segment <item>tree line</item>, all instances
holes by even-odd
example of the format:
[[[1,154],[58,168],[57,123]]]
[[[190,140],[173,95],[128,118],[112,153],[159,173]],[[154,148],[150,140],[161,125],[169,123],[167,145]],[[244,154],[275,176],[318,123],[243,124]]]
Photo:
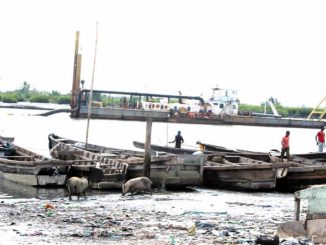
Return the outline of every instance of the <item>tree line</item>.
[[[30,84],[26,82],[24,82],[21,88],[12,91],[0,92],[0,101],[7,103],[27,102],[40,103],[45,103],[66,104],[70,104],[71,98],[71,94],[61,94],[57,91],[45,92],[47,91],[37,91],[36,89],[32,89],[30,88]]]
[[[284,117],[299,118],[307,118],[313,109],[314,108],[308,107],[303,107],[305,106],[299,107],[290,107],[282,106],[279,102],[279,104],[274,105],[278,113]],[[239,111],[246,112],[264,113],[265,111],[265,103],[261,103],[260,105],[256,105],[240,104],[239,107]],[[271,108],[267,106],[266,111],[266,113],[271,114],[273,113]]]

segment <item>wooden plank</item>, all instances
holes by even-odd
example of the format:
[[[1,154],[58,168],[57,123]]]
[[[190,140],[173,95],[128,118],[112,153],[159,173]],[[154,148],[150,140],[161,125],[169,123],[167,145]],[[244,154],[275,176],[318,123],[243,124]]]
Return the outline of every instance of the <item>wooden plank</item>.
[[[56,154],[58,154],[60,156],[65,156],[76,155],[78,156],[83,154],[81,150],[59,150],[61,151],[57,151]]]
[[[6,159],[15,158],[37,158],[35,156],[23,155],[15,155],[13,156],[0,156],[0,160],[2,158]]]

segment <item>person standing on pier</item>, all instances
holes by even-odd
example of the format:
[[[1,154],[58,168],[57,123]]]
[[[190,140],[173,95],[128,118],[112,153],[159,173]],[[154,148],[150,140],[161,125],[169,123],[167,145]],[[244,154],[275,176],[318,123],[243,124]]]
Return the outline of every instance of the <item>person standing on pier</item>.
[[[178,131],[178,134],[176,135],[174,140],[168,143],[174,143],[175,141],[175,148],[181,148],[181,144],[184,143],[184,140],[182,136],[181,135],[181,131]]]
[[[322,126],[320,131],[317,133],[315,137],[318,148],[318,152],[323,152],[323,150],[325,146],[325,139],[324,126]]]
[[[282,147],[281,152],[281,160],[283,163],[284,156],[286,152],[287,161],[289,162],[290,158],[290,149],[289,144],[290,136],[289,138],[290,134],[290,131],[286,131],[285,137],[284,135],[281,142]]]

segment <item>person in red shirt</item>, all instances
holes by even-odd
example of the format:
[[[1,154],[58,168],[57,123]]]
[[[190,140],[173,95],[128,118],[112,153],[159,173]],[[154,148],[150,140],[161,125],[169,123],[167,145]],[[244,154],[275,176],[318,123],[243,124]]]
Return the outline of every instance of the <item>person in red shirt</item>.
[[[284,135],[281,142],[282,147],[281,150],[281,160],[283,163],[283,159],[286,152],[287,161],[291,160],[290,159],[290,149],[289,144],[290,136],[289,138],[290,132],[291,131],[286,131],[285,137]]]
[[[319,152],[323,152],[323,150],[325,146],[325,139],[324,126],[322,126],[320,131],[319,131],[315,137],[317,145],[318,145],[318,150]]]

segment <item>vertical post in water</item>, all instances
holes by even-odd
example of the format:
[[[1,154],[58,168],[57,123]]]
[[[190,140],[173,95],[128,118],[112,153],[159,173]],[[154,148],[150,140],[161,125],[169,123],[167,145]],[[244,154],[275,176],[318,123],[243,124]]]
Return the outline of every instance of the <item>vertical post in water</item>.
[[[150,118],[149,117],[146,121],[146,131],[145,148],[144,166],[143,169],[143,176],[148,177],[149,179],[150,175],[151,155],[151,139],[152,123],[152,119]]]
[[[74,59],[73,76],[72,88],[71,95],[71,107],[72,109],[76,107],[76,100],[77,92],[78,80],[77,82],[78,76],[78,65],[79,47],[79,31],[76,32],[75,41],[75,48]]]
[[[300,192],[295,192],[294,195],[294,205],[295,203],[294,212],[294,220],[297,221],[299,220],[300,216]]]

